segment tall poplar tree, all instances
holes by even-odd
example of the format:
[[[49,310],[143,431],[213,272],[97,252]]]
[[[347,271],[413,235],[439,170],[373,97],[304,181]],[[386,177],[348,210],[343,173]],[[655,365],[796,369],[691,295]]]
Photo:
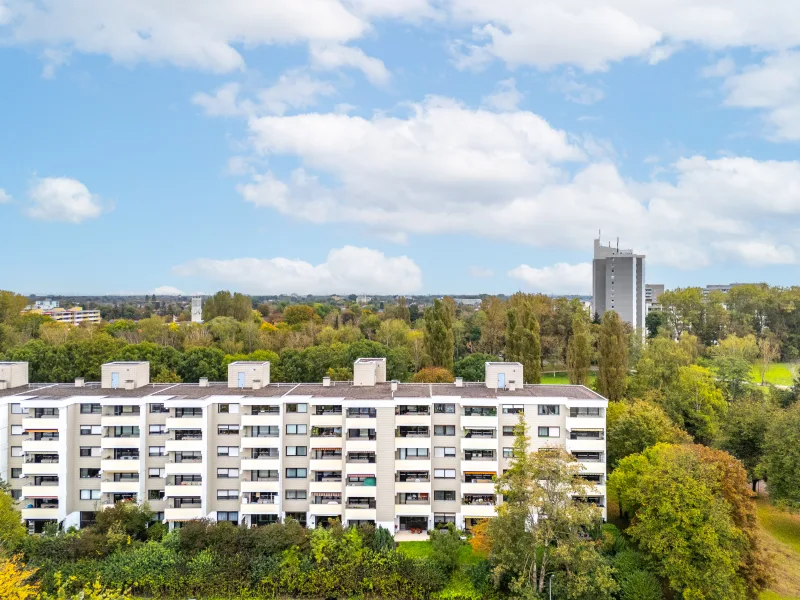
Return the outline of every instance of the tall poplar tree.
[[[607,311],[603,316],[599,336],[599,352],[597,386],[598,392],[610,400],[619,400],[624,397],[627,385],[628,363],[628,343],[624,325],[616,311]]]
[[[454,364],[454,339],[452,319],[450,310],[442,301],[435,299],[433,305],[425,310],[424,317],[425,350],[431,362],[432,366],[445,368],[452,372]]]
[[[587,321],[583,315],[579,314],[575,314],[572,323],[572,335],[568,343],[567,352],[567,359],[568,379],[571,384],[586,385],[589,379],[589,374],[591,363],[592,351],[591,338]]]
[[[506,345],[505,360],[520,362],[523,366],[525,383],[539,383],[541,376],[541,344],[539,323],[535,315],[532,296],[520,293],[516,293],[511,297],[507,314]]]

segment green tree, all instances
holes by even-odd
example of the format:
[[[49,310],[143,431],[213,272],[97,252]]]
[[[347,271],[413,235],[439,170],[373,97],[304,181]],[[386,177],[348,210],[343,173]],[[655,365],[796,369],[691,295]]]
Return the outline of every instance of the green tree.
[[[607,443],[607,461],[609,470],[615,469],[621,460],[627,456],[638,453],[658,443],[687,443],[691,441],[691,437],[675,425],[659,405],[642,400],[610,402],[607,411]]]
[[[532,296],[521,293],[515,293],[510,299],[507,314],[506,342],[505,355],[505,360],[520,362],[523,366],[524,383],[532,384],[539,383],[541,378],[541,349],[540,326],[535,314],[535,304]]]
[[[627,533],[654,564],[659,575],[666,578],[671,588],[684,599],[739,600],[755,596],[768,580],[769,563],[758,538],[754,507],[743,467],[727,454],[701,446],[658,444],[640,453],[623,458],[608,480],[609,491],[619,497],[621,509],[634,516]]]
[[[457,377],[462,377],[465,382],[476,382],[483,381],[485,376],[485,362],[495,362],[499,360],[497,356],[481,353],[475,353],[469,355],[455,363],[454,368],[454,375]]]
[[[413,375],[412,381],[415,383],[452,383],[454,379],[452,372],[446,369],[439,367],[425,367]]]
[[[206,377],[211,381],[227,381],[227,373],[223,367],[223,363],[225,355],[221,350],[214,348],[194,348],[184,352],[178,368],[178,374],[184,382],[198,382],[201,377]]]
[[[749,381],[753,362],[758,355],[758,348],[756,340],[752,334],[742,337],[733,334],[720,341],[718,345],[711,349],[712,367],[718,378],[725,388],[730,399],[737,399],[745,393],[745,384]]]
[[[662,406],[673,421],[688,432],[697,443],[711,443],[717,435],[719,425],[727,410],[727,404],[711,370],[696,364],[678,368],[678,376],[674,386],[666,390],[661,400]]]
[[[444,368],[452,372],[454,363],[454,339],[451,314],[446,304],[436,298],[433,305],[425,310],[424,321],[425,349],[432,366]]]
[[[800,507],[800,403],[796,403],[790,407],[774,414],[766,433],[763,451],[763,471],[772,500],[785,502],[796,507]]]
[[[694,363],[698,356],[698,341],[696,337],[685,332],[676,344],[671,337],[659,336],[649,340],[635,366],[635,374],[630,378],[629,389],[632,395],[644,396],[649,393],[662,394],[676,385],[679,369]]]
[[[449,574],[453,572],[458,565],[460,551],[465,544],[461,539],[461,533],[452,523],[448,523],[446,527],[439,529],[435,529],[430,532],[431,555],[435,564],[445,572]]]
[[[408,342],[408,334],[410,329],[406,321],[399,319],[388,319],[380,323],[375,336],[375,340],[391,349],[399,346],[406,346]]]
[[[666,325],[667,325],[667,320],[665,314],[659,310],[653,310],[646,315],[645,322],[645,327],[647,331],[647,338],[655,338],[658,334],[660,329]]]
[[[18,320],[22,311],[28,303],[28,299],[24,296],[15,293],[10,291],[0,290],[0,323],[13,324]]]
[[[599,393],[612,401],[623,399],[627,385],[628,365],[628,342],[624,325],[616,311],[607,311],[603,316],[599,334],[598,350],[599,354],[598,364],[597,387]]]
[[[479,346],[482,352],[492,355],[498,355],[505,348],[505,338],[507,323],[505,303],[496,296],[490,296],[482,300],[481,309],[485,316],[481,328]]]
[[[734,403],[729,406],[725,417],[721,422],[717,445],[734,456],[742,462],[752,483],[753,491],[757,491],[757,483],[762,477],[760,465],[765,451],[767,432],[777,415],[776,410],[771,403],[759,390],[755,393]]]
[[[0,555],[10,553],[17,549],[19,545],[26,536],[26,530],[22,523],[20,511],[16,507],[16,503],[9,493],[4,489],[0,489]]]
[[[529,452],[530,444],[524,419],[520,419],[517,427],[510,467],[497,479],[496,492],[504,496],[504,502],[498,506],[496,518],[490,520],[487,533],[491,547],[491,559],[495,565],[495,580],[511,579],[511,588],[518,596],[535,597],[543,592],[548,574],[555,568],[567,570],[579,568],[569,558],[581,556],[577,549],[583,544],[584,532],[598,523],[601,517],[600,509],[589,503],[575,501],[574,497],[584,497],[590,494],[591,485],[579,477],[583,467],[561,447],[548,448],[542,451]]]
[[[577,314],[573,317],[572,326],[572,333],[567,346],[567,367],[568,379],[571,384],[588,385],[592,354],[592,345],[591,336],[587,319],[584,315]]]

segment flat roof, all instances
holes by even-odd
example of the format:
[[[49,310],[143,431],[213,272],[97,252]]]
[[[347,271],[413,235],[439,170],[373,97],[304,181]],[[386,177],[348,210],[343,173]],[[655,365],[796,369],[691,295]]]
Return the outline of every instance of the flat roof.
[[[528,384],[513,390],[498,390],[486,387],[484,382],[468,383],[458,386],[453,383],[420,384],[410,383],[397,383],[397,392],[391,393],[392,382],[378,383],[373,386],[355,386],[350,382],[332,382],[330,386],[324,386],[320,383],[269,383],[258,389],[242,388],[229,388],[227,382],[213,382],[201,388],[198,384],[151,383],[131,390],[102,388],[99,383],[90,382],[79,388],[72,383],[42,384],[30,384],[0,391],[0,397],[17,396],[30,396],[40,398],[65,398],[78,396],[93,397],[141,398],[151,395],[167,395],[175,398],[198,399],[213,396],[242,396],[250,398],[300,397],[339,398],[358,400],[391,400],[395,398],[431,398],[441,396],[450,396],[473,399],[491,399],[520,397],[564,398],[578,400],[606,400],[602,396],[585,386],[563,384]]]

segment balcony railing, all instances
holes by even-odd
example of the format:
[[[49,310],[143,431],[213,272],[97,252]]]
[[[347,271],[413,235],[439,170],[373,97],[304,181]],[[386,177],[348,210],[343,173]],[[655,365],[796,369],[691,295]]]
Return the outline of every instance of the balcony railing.
[[[423,438],[430,437],[430,431],[426,428],[427,429],[415,430],[402,430],[400,429],[396,430],[396,437],[403,438]]]
[[[35,455],[32,456],[26,456],[24,463],[28,464],[56,464],[60,461],[58,455],[51,456],[47,457],[43,457]]]
[[[465,496],[462,501],[462,505],[477,505],[482,506],[491,505],[495,505],[497,499],[493,496]]]
[[[428,474],[424,474],[406,475],[398,474],[395,479],[396,482],[417,483],[421,483],[430,482],[430,477]]]
[[[496,431],[478,430],[468,430],[470,429],[464,431],[464,438],[475,438],[492,439],[496,438]]]
[[[196,434],[176,434],[169,437],[169,440],[174,441],[198,441],[203,439],[201,432]]]
[[[359,501],[353,498],[347,500],[346,509],[376,509],[376,503],[375,499],[367,499]]]

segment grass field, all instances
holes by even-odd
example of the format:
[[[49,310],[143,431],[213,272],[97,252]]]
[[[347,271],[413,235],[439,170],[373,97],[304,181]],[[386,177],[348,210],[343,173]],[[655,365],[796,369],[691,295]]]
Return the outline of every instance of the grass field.
[[[541,384],[567,384],[569,383],[566,372],[556,372],[555,374],[551,372],[552,373],[546,373],[541,376]],[[589,376],[589,386],[594,384],[596,377],[595,372],[591,372]]]
[[[765,379],[765,381],[774,385],[779,385],[792,386],[794,378],[792,368],[794,366],[789,363],[774,363],[768,367]],[[751,369],[751,381],[761,384],[761,379],[760,374],[756,365]]]
[[[800,515],[795,515],[780,511],[770,504],[767,500],[762,498],[758,502],[758,520],[764,534],[764,542],[768,550],[773,554],[775,565],[775,579],[770,591],[761,594],[760,600],[800,600]]]
[[[452,575],[448,585],[439,595],[444,598],[456,596],[467,598],[481,598],[473,587],[465,569],[481,560],[483,556],[474,552],[470,546],[465,544],[461,549],[459,556],[459,566]],[[417,542],[401,542],[398,549],[408,556],[418,558],[431,556],[432,548],[430,542],[426,541]]]

